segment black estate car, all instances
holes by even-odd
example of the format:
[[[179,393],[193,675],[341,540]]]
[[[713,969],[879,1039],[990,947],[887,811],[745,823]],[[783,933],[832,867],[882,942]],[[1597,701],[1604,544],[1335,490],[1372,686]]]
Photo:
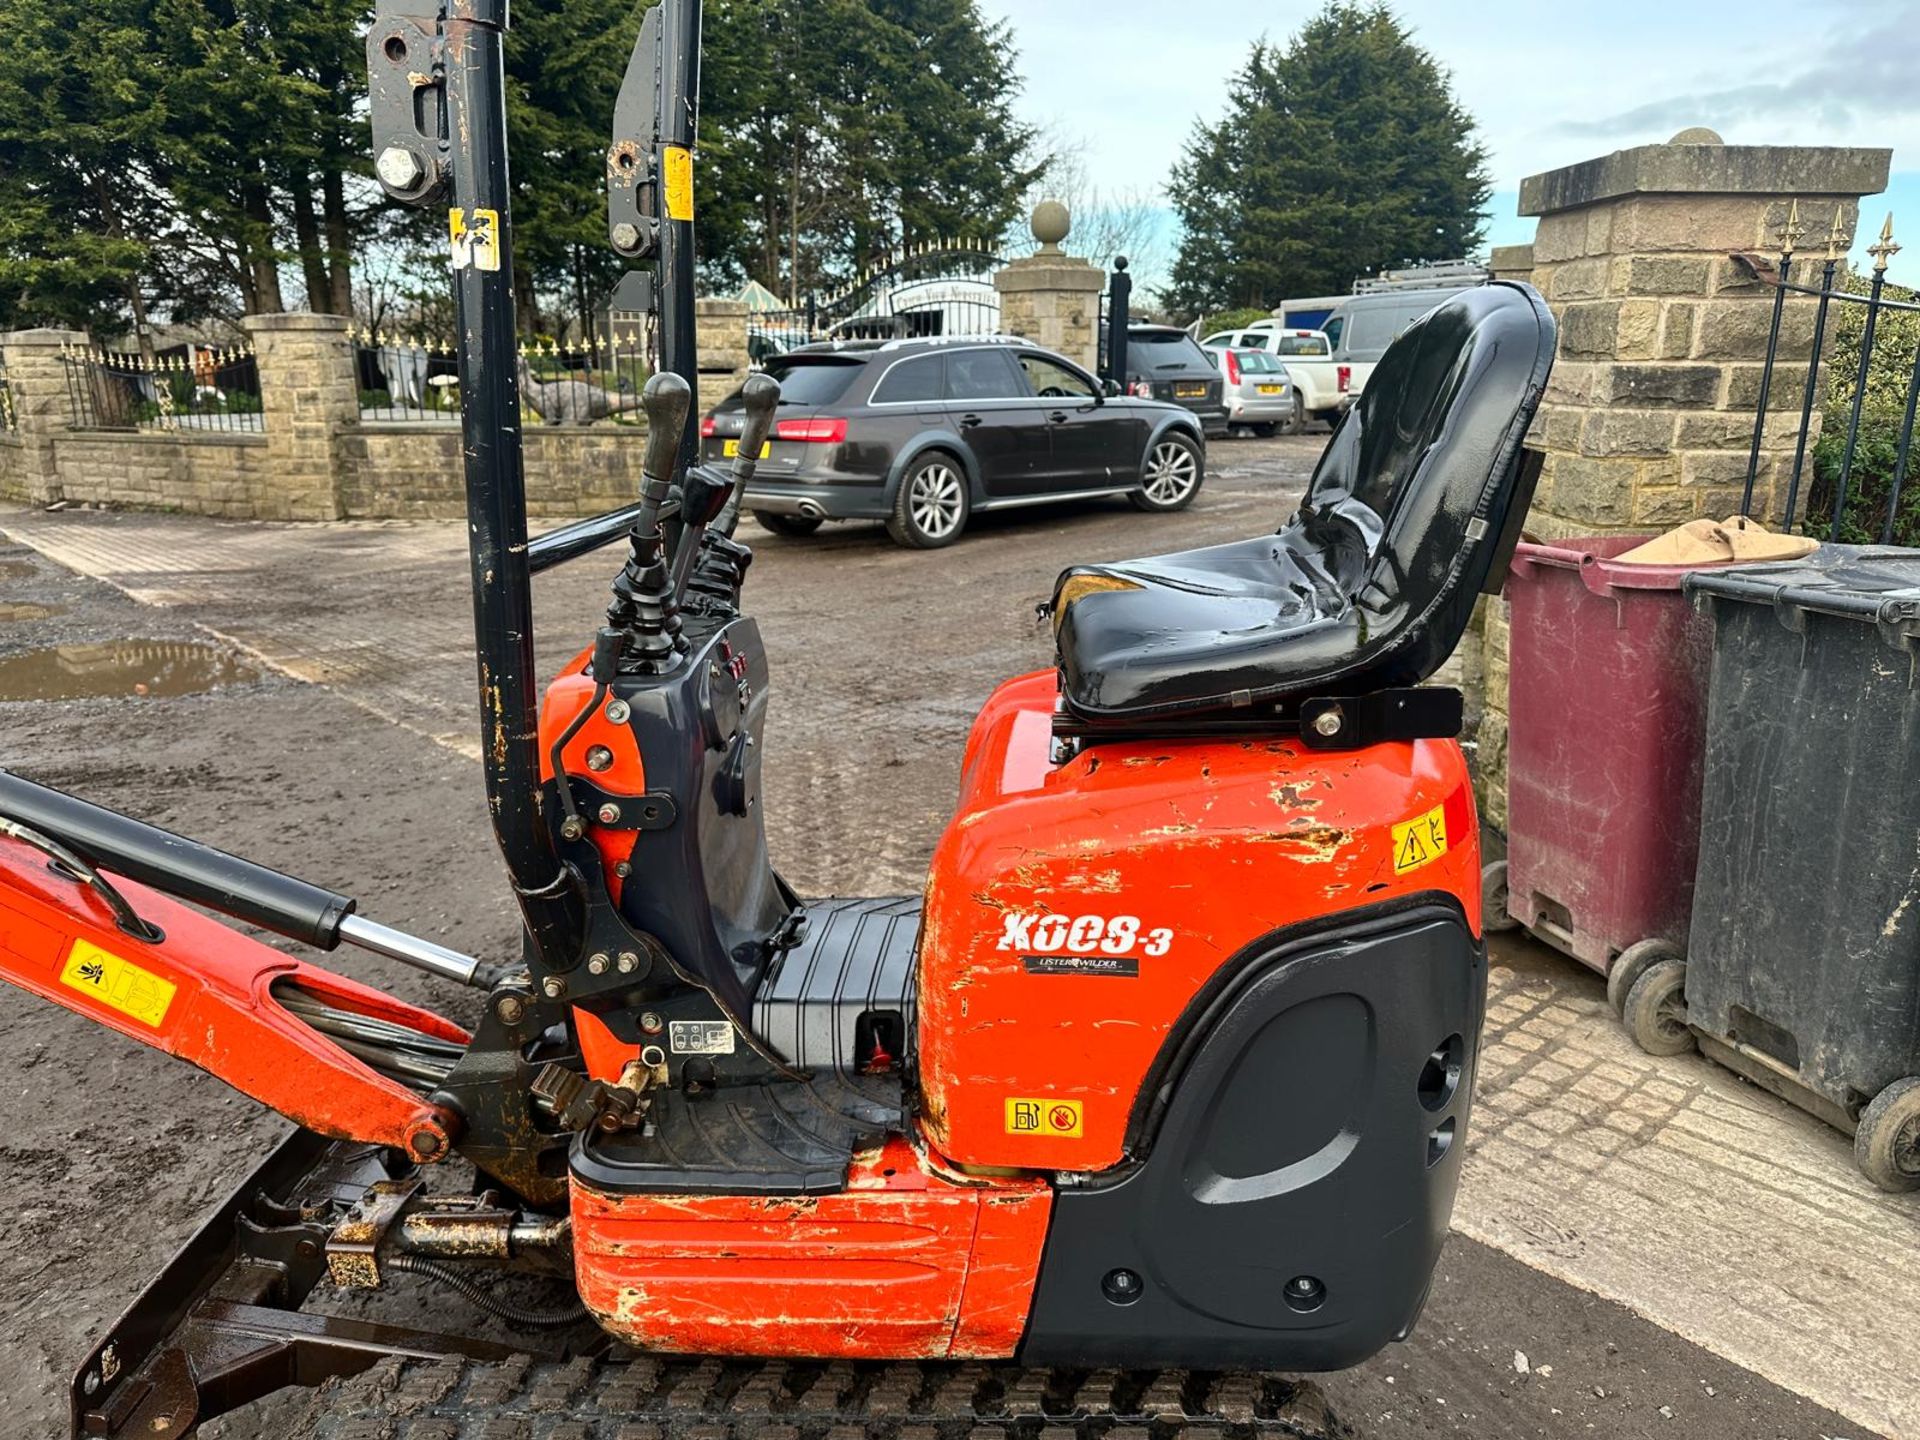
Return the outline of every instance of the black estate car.
[[[1131,324],[1127,331],[1126,388],[1130,395],[1174,403],[1192,411],[1199,418],[1205,434],[1211,437],[1227,435],[1230,423],[1220,370],[1193,336],[1174,326]]]
[[[856,342],[805,347],[767,360],[766,372],[781,383],[780,409],[744,504],[760,523],[782,535],[808,535],[829,519],[880,519],[898,543],[916,548],[938,548],[956,540],[975,511],[1105,495],[1126,495],[1143,511],[1174,511],[1190,503],[1203,482],[1205,437],[1193,414],[1177,406],[1113,393],[1069,360],[1018,340],[924,339]],[[743,415],[737,391],[702,419],[702,458],[724,460],[736,450]]]

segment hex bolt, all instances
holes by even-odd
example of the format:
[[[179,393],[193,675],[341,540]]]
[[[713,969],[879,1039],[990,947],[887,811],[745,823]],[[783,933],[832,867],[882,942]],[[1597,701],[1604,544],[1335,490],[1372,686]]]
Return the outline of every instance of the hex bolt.
[[[1343,727],[1343,718],[1338,706],[1327,710],[1316,716],[1312,723],[1316,734],[1329,738],[1338,735]]]
[[[587,965],[589,973],[595,976],[601,976],[607,973],[612,963],[608,955],[604,953],[596,953],[589,958]]]
[[[611,239],[615,248],[623,252],[631,252],[638,248],[640,241],[640,235],[637,227],[630,222],[620,222],[614,226],[611,232]]]
[[[602,772],[612,767],[614,757],[610,748],[596,745],[589,748],[586,758],[587,767],[590,771]]]
[[[644,1034],[657,1035],[664,1029],[664,1022],[661,1016],[655,1012],[643,1012],[639,1019],[639,1027]]]
[[[632,974],[639,968],[640,958],[637,953],[630,951],[623,951],[618,955],[617,962],[619,972],[623,974]]]
[[[511,1026],[519,1024],[524,1018],[526,1006],[522,998],[514,994],[508,994],[500,997],[495,1006],[495,1015],[501,1023]]]
[[[407,191],[416,187],[424,175],[424,169],[417,155],[404,146],[394,145],[384,148],[376,161],[376,170],[383,183],[393,190]]]
[[[543,993],[547,998],[555,1000],[563,998],[567,992],[567,985],[565,980],[558,976],[548,976],[542,982],[541,988]]]
[[[630,877],[632,870],[631,864],[625,860],[615,864],[614,871],[616,877],[623,879]]]
[[[572,816],[564,820],[561,827],[562,837],[568,840],[579,840],[585,832],[585,823],[576,816]]]
[[[1102,1292],[1111,1303],[1118,1305],[1129,1305],[1138,1300],[1144,1292],[1144,1284],[1139,1274],[1127,1268],[1117,1268],[1108,1272],[1102,1281]]]
[[[605,825],[614,825],[618,823],[621,817],[620,807],[614,802],[605,802],[598,808],[597,817],[600,822]]]
[[[624,724],[629,720],[631,713],[629,705],[624,700],[614,699],[608,703],[605,709],[605,717],[611,724]]]

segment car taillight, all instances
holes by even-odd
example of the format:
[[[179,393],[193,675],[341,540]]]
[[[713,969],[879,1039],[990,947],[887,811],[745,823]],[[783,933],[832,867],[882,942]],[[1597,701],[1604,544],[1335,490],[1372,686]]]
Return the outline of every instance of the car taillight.
[[[1339,393],[1347,393],[1350,389],[1352,374],[1351,365],[1339,365],[1337,369],[1337,381]]]
[[[795,441],[807,443],[839,443],[844,441],[847,433],[847,421],[843,418],[813,418],[781,421],[774,426],[774,438],[785,441]]]
[[[709,414],[702,417],[700,425],[700,434],[702,438],[712,438],[717,432],[717,422],[714,415]]]
[[[1237,386],[1241,383],[1241,372],[1240,365],[1234,352],[1230,349],[1224,352],[1225,358],[1225,372],[1228,385]]]
[[[1138,380],[1131,383],[1128,387],[1127,393],[1133,397],[1151,399],[1153,395],[1152,382],[1144,380]]]

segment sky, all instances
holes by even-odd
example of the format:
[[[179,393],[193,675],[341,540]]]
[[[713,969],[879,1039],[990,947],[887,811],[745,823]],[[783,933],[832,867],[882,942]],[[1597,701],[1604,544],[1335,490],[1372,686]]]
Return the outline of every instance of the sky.
[[[1400,0],[1395,11],[1445,68],[1489,151],[1493,186],[1488,243],[1529,241],[1535,223],[1514,213],[1521,178],[1634,145],[1664,141],[1689,125],[1708,125],[1733,144],[1828,144],[1891,147],[1895,174],[1885,197],[1863,201],[1860,244],[1869,242],[1889,208],[1907,221],[1908,251],[1893,261],[1890,277],[1920,285],[1920,0],[1875,4],[1763,0],[1710,4],[1646,0],[1550,5],[1534,0]],[[1010,22],[1026,86],[1018,105],[1022,118],[1083,143],[1087,177],[1106,194],[1149,191],[1164,206],[1164,179],[1197,122],[1216,123],[1227,109],[1227,81],[1261,37],[1283,45],[1321,0],[1252,0],[1187,9],[1156,0],[978,0],[987,17]],[[1164,247],[1170,262],[1178,226],[1169,212]]]

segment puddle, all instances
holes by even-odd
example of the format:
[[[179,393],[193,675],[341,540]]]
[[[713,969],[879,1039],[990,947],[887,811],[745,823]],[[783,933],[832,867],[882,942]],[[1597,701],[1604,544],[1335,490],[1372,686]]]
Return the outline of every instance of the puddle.
[[[48,619],[65,612],[66,607],[45,605],[28,602],[0,602],[0,624],[27,622]]]
[[[23,560],[0,560],[0,580],[26,579],[37,575],[37,570],[31,562]]]
[[[0,701],[65,700],[110,697],[164,697],[201,693],[223,685],[254,680],[258,673],[215,646],[187,641],[130,640],[104,643],[54,646],[0,659]]]

